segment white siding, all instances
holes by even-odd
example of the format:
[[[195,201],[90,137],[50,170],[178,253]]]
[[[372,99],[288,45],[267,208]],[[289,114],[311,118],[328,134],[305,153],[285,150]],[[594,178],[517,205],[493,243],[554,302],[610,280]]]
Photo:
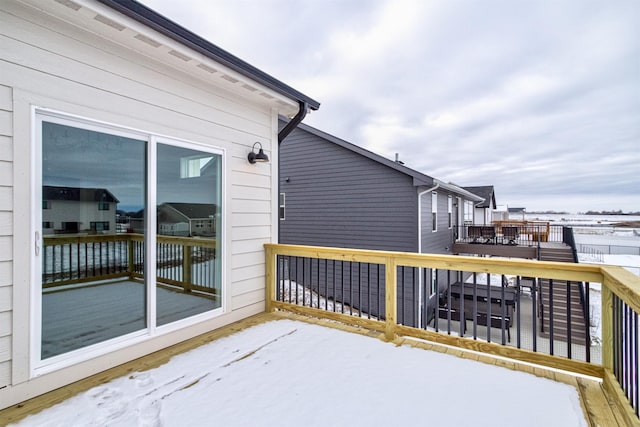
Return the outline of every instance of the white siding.
[[[13,285],[12,276],[12,257],[13,205],[13,197],[12,184],[13,180],[12,115],[12,107],[13,101],[11,88],[6,86],[0,86],[0,387],[4,387],[10,384],[11,358],[11,344],[12,334],[11,330],[12,296]]]
[[[0,34],[3,52],[0,63],[0,298],[15,301],[15,305],[0,303],[0,387],[11,384],[0,391],[0,408],[25,399],[264,310],[264,243],[276,240],[275,181],[276,154],[271,151],[277,144],[277,100],[255,102],[252,93],[236,93],[218,73],[191,74],[182,69],[168,66],[174,59],[161,60],[159,53],[140,55],[150,47],[138,46],[131,50],[97,35],[100,31],[88,32],[11,0],[0,3],[0,7],[11,13],[2,12]],[[28,331],[30,318],[29,286],[39,280],[31,276],[29,262],[33,245],[28,226],[33,209],[40,209],[40,205],[31,201],[32,177],[40,173],[31,169],[30,159],[34,156],[30,142],[33,105],[71,114],[225,149],[225,255],[226,313],[220,317],[63,369],[30,380]],[[245,157],[255,141],[260,141],[272,162],[250,166]],[[50,2],[44,9],[65,8],[58,3]],[[103,25],[89,18],[91,25]],[[123,34],[114,34],[115,41]]]

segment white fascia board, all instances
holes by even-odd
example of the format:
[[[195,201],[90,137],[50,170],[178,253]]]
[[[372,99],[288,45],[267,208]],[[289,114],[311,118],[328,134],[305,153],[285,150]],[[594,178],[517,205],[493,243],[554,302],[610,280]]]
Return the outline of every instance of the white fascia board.
[[[446,183],[436,179],[433,181],[438,183],[440,188],[442,188],[457,194],[463,196],[467,199],[476,202],[480,202],[478,203],[484,202],[485,199],[470,192],[464,189],[453,184]]]

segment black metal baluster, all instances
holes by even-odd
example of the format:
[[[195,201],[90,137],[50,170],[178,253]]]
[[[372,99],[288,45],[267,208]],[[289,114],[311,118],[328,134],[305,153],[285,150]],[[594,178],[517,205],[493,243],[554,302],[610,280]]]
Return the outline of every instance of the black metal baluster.
[[[377,280],[377,308],[378,318],[380,319],[382,318],[380,309],[381,305],[380,304],[381,300],[380,289],[380,264],[376,264],[377,272],[376,278]],[[385,316],[386,318],[386,314],[385,312]]]
[[[620,345],[621,338],[620,329],[621,316],[619,304],[619,300],[616,295],[613,295],[613,308],[612,312],[614,321],[613,324],[613,342],[614,364],[613,368],[614,370],[614,374],[619,383],[621,381],[620,368],[621,364],[620,359],[621,356]]]
[[[80,260],[81,244],[78,240],[76,248],[76,255],[77,271],[77,275],[78,281],[81,277],[81,269],[82,271]]]
[[[586,312],[585,325],[585,334],[586,338],[585,340],[586,362],[590,363],[591,338],[590,325],[591,316],[590,303],[590,289],[589,282],[585,282],[584,289],[585,287],[584,297],[585,295],[585,308]]]
[[[532,332],[532,351],[537,352],[537,316],[538,304],[537,300],[538,292],[538,277],[532,278],[533,282],[532,284],[533,288],[532,293]]]
[[[372,306],[371,301],[371,264],[367,262],[367,294],[368,292],[367,301],[367,318],[370,319],[371,317],[371,310]]]
[[[633,315],[633,356],[633,360],[632,364],[633,370],[633,397],[631,401],[637,417],[639,408],[638,399],[638,337],[638,313],[634,312]]]
[[[549,279],[549,330],[550,342],[549,346],[550,350],[550,355],[554,355],[554,327],[553,304],[553,279]]]
[[[353,279],[353,263],[349,261],[349,314],[353,316],[353,286],[354,288]]]
[[[486,274],[487,291],[488,295],[487,296],[487,314],[486,312],[487,318],[486,324],[487,328],[487,342],[491,342],[491,314],[492,310],[491,301],[490,290],[491,282],[491,278],[489,273]]]
[[[505,275],[501,275],[501,319],[502,345],[506,345],[506,341],[505,320],[506,313],[505,290],[505,279],[506,281]],[[489,299],[491,298],[490,293],[490,286],[489,289]],[[491,319],[488,319],[489,324]]]
[[[340,279],[341,283],[341,290],[340,295],[341,305],[340,310],[343,315],[344,313],[344,305],[345,301],[344,294],[345,276],[344,271],[344,261],[340,261],[340,269],[341,275]]]
[[[401,302],[400,307],[401,311],[401,315],[398,316],[397,322],[400,324],[405,324],[404,320],[405,302],[405,286],[404,282],[405,268],[404,266],[399,266],[401,275],[396,285],[400,290],[399,295],[400,293]]]
[[[326,259],[324,260],[325,264],[325,310],[328,310],[329,295],[328,292],[328,282],[329,278],[328,269],[328,260]]]
[[[517,342],[516,344],[517,348],[521,348],[521,276],[516,276],[516,300],[514,304],[514,308],[516,311],[516,338]]]
[[[567,300],[566,306],[567,312],[567,358],[570,359],[572,358],[572,326],[571,319],[572,315],[571,298],[571,282],[567,280],[566,284],[567,292],[566,290]]]

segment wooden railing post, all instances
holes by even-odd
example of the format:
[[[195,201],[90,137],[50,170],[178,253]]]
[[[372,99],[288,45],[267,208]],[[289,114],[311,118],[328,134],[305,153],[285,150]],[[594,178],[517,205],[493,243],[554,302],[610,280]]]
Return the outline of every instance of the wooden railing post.
[[[134,251],[135,247],[134,242],[130,235],[128,236],[127,237],[127,244],[128,258],[127,273],[129,274],[129,278],[132,278],[135,271],[135,253]]]
[[[265,312],[274,312],[273,304],[276,294],[276,257],[272,248],[268,247],[265,250],[265,276],[266,284],[265,307]]]
[[[395,340],[396,336],[397,306],[397,262],[395,258],[390,256],[386,258],[385,267],[385,337],[386,340],[391,341]]]
[[[613,347],[614,343],[613,334],[613,294],[607,283],[608,279],[605,277],[602,284],[601,295],[601,315],[602,357],[602,367],[611,371],[613,370]]]
[[[192,255],[193,247],[183,242],[183,274],[184,292],[191,292],[192,276]]]

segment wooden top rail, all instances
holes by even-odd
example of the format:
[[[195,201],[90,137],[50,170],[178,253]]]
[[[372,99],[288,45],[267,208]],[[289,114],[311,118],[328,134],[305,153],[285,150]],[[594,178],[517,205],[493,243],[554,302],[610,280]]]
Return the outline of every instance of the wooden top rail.
[[[536,261],[520,259],[482,258],[466,256],[409,253],[371,250],[361,250],[344,248],[318,247],[295,245],[265,244],[265,248],[275,251],[281,255],[285,255],[346,261],[384,264],[389,259],[393,259],[397,265],[405,266],[465,271],[482,273],[519,275],[529,277],[539,277],[551,279],[575,281],[602,282],[603,276],[600,266],[594,265]]]
[[[384,264],[391,260],[396,265],[403,266],[444,269],[482,273],[513,275],[580,282],[591,282],[602,283],[608,287],[635,311],[640,313],[640,278],[621,267],[604,265],[538,261],[534,260],[493,258],[483,258],[453,255],[424,254],[371,250],[279,244],[264,244],[266,249],[280,255],[284,255],[345,261]]]
[[[144,235],[136,233],[124,233],[120,234],[101,234],[79,235],[67,235],[43,236],[44,246],[52,246],[68,244],[101,243],[104,242],[110,242],[135,241],[140,242],[144,241]],[[215,248],[217,240],[208,238],[192,237],[175,236],[157,235],[157,243],[166,244],[171,244],[184,246],[197,247]]]

